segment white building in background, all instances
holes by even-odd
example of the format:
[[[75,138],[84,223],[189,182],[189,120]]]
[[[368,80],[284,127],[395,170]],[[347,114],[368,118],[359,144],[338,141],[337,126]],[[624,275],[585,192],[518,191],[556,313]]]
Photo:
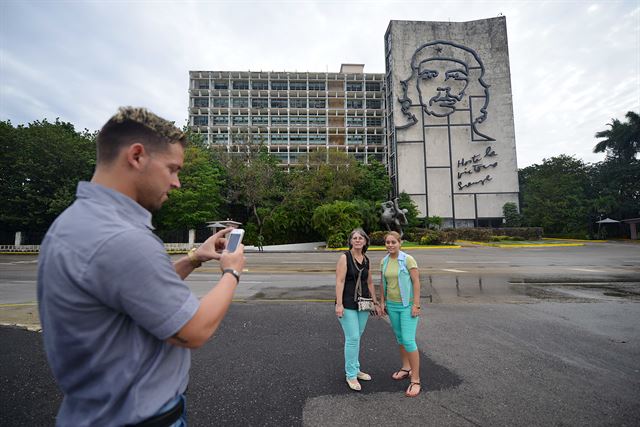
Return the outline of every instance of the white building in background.
[[[374,159],[385,162],[384,74],[368,74],[363,72],[364,64],[343,64],[339,73],[222,71],[190,71],[189,102],[189,122],[191,129],[204,135],[209,143],[226,146],[229,151],[239,151],[247,140],[264,144],[285,166],[306,165],[308,152],[334,150],[347,152],[366,164]]]
[[[441,22],[391,21],[385,35],[385,73],[365,73],[363,64],[343,64],[339,73],[311,72],[189,71],[189,123],[192,130],[202,134],[208,143],[225,147],[229,152],[240,152],[247,141],[262,144],[287,167],[307,165],[309,152],[343,151],[365,164],[375,160],[386,163],[396,195],[404,190],[416,203],[422,216],[441,216],[446,226],[498,226],[502,220],[502,206],[509,201],[518,204],[518,182],[508,48],[505,17],[490,19],[459,23]]]
[[[423,215],[443,217],[446,225],[455,227],[500,225],[503,216],[502,207],[508,202],[518,203],[518,181],[506,21],[504,17],[459,23],[439,22],[391,21],[385,36],[386,91],[388,134],[388,169],[396,190],[409,193]]]

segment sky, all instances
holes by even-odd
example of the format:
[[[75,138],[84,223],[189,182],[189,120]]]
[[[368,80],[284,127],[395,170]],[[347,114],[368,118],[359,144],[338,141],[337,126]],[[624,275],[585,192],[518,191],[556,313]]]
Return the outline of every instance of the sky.
[[[79,130],[97,131],[121,105],[144,106],[181,126],[187,123],[189,70],[314,71],[338,72],[342,63],[365,63],[365,72],[384,73],[383,37],[390,20],[439,21],[463,22],[505,15],[507,22],[518,166],[525,167],[560,154],[572,155],[588,163],[602,161],[604,154],[594,154],[595,133],[605,129],[614,117],[623,121],[626,111],[640,111],[640,0],[614,1],[375,1],[268,1],[120,1],[0,0],[0,120],[9,120],[15,125],[46,119],[70,122]]]

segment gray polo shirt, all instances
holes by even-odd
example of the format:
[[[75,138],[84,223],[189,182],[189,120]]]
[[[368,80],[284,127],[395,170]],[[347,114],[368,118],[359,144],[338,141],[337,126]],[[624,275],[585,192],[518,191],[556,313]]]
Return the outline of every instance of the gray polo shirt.
[[[166,403],[186,389],[190,364],[190,350],[168,344],[164,341],[181,329],[196,312],[199,302],[176,272],[161,240],[152,233],[151,214],[133,200],[121,193],[93,183],[80,182],[77,191],[77,200],[54,221],[41,246],[38,273],[38,300],[46,354],[55,377],[64,395],[56,425],[83,426],[121,425],[138,422],[153,415]]]

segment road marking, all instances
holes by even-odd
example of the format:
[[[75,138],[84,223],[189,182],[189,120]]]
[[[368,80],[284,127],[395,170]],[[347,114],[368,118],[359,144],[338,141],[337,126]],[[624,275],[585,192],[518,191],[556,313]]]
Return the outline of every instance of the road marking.
[[[456,263],[463,264],[507,264],[510,262],[506,261],[446,261],[447,264],[452,264]]]
[[[466,271],[454,269],[440,269],[443,271],[458,273],[466,273]]]
[[[593,272],[602,273],[605,271],[599,270],[590,269],[580,268],[569,268],[571,270],[578,271],[589,272]]]
[[[12,262],[0,263],[0,265],[6,265],[25,264],[32,264],[37,263],[37,260],[33,260],[29,261],[16,261]]]
[[[284,264],[334,264],[337,262],[333,261],[282,261],[279,263]]]

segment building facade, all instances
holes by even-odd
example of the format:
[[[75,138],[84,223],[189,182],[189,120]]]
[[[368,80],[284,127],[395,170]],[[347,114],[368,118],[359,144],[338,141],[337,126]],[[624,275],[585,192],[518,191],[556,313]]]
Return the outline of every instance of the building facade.
[[[308,154],[317,151],[342,151],[352,155],[361,162],[385,161],[385,143],[384,74],[365,74],[363,64],[343,64],[339,73],[287,72],[190,71],[189,102],[189,123],[192,130],[203,135],[209,144],[225,146],[229,151],[241,151],[247,142],[262,143],[286,166],[305,165],[308,160]]]
[[[456,227],[501,225],[504,204],[508,202],[518,203],[518,181],[506,23],[504,17],[468,22],[431,22],[391,21],[385,36],[386,89],[388,149],[388,169],[396,191],[409,193],[423,216],[440,216],[446,225]]]
[[[518,204],[518,181],[506,21],[504,17],[468,22],[435,22],[391,21],[385,35],[385,73],[365,73],[363,64],[343,64],[339,73],[287,72],[190,71],[189,102],[189,122],[191,129],[203,135],[210,144],[223,146],[230,152],[241,152],[248,142],[261,143],[287,167],[309,165],[309,153],[318,152],[343,151],[365,164],[375,160],[386,163],[395,193],[407,192],[417,205],[421,216],[440,216],[447,227],[498,226],[502,221],[504,203],[511,202]]]

